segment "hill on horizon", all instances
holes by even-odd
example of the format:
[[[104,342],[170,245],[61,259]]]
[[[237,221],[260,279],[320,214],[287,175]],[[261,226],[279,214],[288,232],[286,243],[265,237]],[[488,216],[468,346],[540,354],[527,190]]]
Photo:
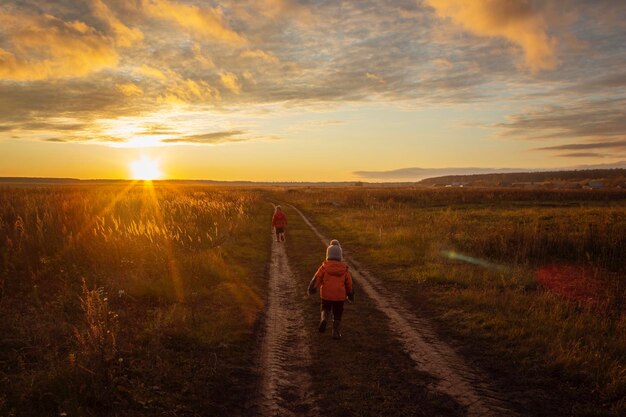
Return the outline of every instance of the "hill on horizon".
[[[451,175],[427,178],[416,183],[419,185],[430,186],[461,185],[476,186],[483,185],[488,186],[493,185],[506,186],[542,183],[562,183],[579,184],[583,182],[596,181],[600,181],[623,182],[626,178],[626,169],[620,168],[612,169],[598,169],[532,172],[504,173],[479,174],[461,175]]]

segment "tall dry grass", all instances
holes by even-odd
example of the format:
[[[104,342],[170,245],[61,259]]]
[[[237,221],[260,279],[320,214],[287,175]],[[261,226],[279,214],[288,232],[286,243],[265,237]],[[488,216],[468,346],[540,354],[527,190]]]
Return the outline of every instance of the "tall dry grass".
[[[251,364],[255,325],[262,307],[263,276],[268,255],[267,217],[272,211],[259,192],[205,187],[119,183],[114,185],[0,186],[0,335],[0,415],[46,415],[64,413],[71,415],[105,415],[122,411],[136,415],[175,411],[180,414],[245,406],[242,399],[253,383]],[[239,388],[234,381],[244,378]]]

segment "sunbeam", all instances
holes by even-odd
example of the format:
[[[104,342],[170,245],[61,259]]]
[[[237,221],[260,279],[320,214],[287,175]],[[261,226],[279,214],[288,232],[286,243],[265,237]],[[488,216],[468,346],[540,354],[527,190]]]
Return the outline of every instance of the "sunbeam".
[[[170,278],[174,286],[174,289],[177,301],[184,302],[185,296],[182,280],[179,269],[173,249],[170,236],[167,233],[164,238],[164,243],[166,251],[168,267],[170,274]],[[153,208],[156,219],[159,223],[159,226],[165,228],[165,223],[162,211],[161,210],[154,185],[151,181],[146,183],[145,188],[150,198],[151,206]]]

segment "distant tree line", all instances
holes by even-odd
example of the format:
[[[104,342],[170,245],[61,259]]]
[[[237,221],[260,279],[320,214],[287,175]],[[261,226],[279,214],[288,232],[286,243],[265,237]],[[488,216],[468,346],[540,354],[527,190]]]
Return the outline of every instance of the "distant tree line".
[[[539,172],[504,173],[490,174],[458,175],[453,175],[429,178],[422,180],[417,184],[430,186],[460,183],[469,185],[478,183],[497,184],[532,183],[540,183],[552,181],[559,181],[580,182],[590,180],[624,180],[626,177],[626,169],[596,169],[590,170],[553,171]]]

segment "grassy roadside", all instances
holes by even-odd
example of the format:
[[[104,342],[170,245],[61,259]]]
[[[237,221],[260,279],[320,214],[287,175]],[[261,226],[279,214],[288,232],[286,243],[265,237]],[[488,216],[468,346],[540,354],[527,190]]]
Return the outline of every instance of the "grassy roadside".
[[[86,416],[127,415],[146,416],[247,415],[246,402],[257,384],[254,368],[258,319],[263,307],[269,251],[268,226],[270,211],[258,191],[246,190],[156,186],[154,190],[139,186],[119,185],[91,187],[60,186],[4,188],[0,190],[0,336],[0,416],[44,416],[65,414]]]
[[[308,282],[325,256],[325,248],[296,212],[286,206],[289,222],[286,247],[292,269],[301,282],[303,296],[301,302],[305,317],[313,362],[311,368],[314,390],[318,396],[321,415],[344,416],[451,416],[463,415],[457,404],[446,397],[438,396],[426,392],[425,387],[429,377],[416,371],[411,360],[403,351],[391,334],[386,319],[363,293],[359,292],[358,282],[354,283],[358,298],[355,304],[346,304],[343,321],[343,339],[339,341],[332,340],[329,332],[320,335],[317,330],[319,319],[319,297],[315,295],[309,298],[305,297]]]
[[[382,191],[381,195],[365,190],[343,190],[292,191],[281,196],[295,202],[318,222],[325,231],[332,230],[352,253],[405,297],[415,308],[435,320],[442,335],[460,348],[468,358],[481,364],[498,384],[516,393],[517,407],[530,415],[618,416],[624,411],[626,392],[626,320],[620,306],[620,258],[623,262],[623,242],[618,239],[625,215],[623,203],[602,200],[582,201],[544,200],[541,205],[531,201],[515,200],[518,196],[486,196],[487,204],[480,204],[480,195],[417,196],[431,201],[416,203],[412,195]],[[606,288],[615,288],[603,305],[588,305],[569,301],[541,288],[533,271],[540,262],[569,263],[578,256],[577,250],[596,271],[609,271],[600,277]],[[442,249],[455,250],[487,263],[479,266],[440,256]],[[506,263],[510,266],[503,270],[495,265]],[[596,233],[602,229],[613,233]],[[469,251],[475,244],[477,248],[473,253]]]

